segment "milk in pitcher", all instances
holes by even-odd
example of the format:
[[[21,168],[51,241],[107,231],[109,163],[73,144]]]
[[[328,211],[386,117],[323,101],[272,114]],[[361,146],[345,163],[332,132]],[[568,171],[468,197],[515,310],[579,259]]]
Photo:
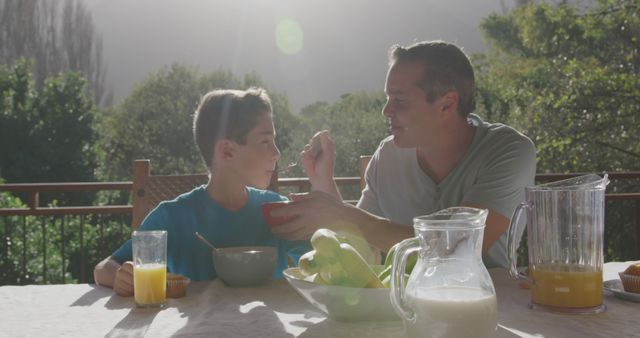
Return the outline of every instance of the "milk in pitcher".
[[[449,337],[453,338],[474,337],[492,337],[495,333],[497,325],[497,302],[495,294],[478,288],[454,287],[422,288],[414,289],[414,292],[407,293],[407,303],[415,312],[417,320],[415,322],[405,321],[405,329],[409,338],[420,337]]]

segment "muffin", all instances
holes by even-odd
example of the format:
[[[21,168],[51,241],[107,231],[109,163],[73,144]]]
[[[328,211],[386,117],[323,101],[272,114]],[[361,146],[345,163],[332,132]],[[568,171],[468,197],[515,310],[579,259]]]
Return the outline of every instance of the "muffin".
[[[167,273],[166,279],[167,283],[166,294],[167,298],[178,298],[186,296],[186,290],[187,286],[190,282],[190,279],[179,274]]]
[[[640,263],[634,263],[627,268],[624,272],[619,273],[620,278],[622,282],[624,289],[627,292],[640,293]]]

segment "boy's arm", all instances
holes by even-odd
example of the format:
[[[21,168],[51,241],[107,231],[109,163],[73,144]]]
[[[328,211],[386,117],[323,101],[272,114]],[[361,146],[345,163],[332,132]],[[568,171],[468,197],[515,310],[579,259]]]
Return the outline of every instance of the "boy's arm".
[[[94,280],[97,285],[113,288],[116,293],[121,296],[131,296],[134,294],[133,285],[133,265],[131,261],[128,261],[122,264],[122,265],[110,256],[109,256],[95,266],[94,271]]]
[[[132,245],[131,240],[128,240],[110,256],[98,263],[94,269],[94,279],[96,284],[112,288],[119,296],[131,296],[134,294],[133,279]],[[163,226],[168,218],[166,209],[162,203],[151,212],[140,225],[139,230],[167,230],[166,226]]]

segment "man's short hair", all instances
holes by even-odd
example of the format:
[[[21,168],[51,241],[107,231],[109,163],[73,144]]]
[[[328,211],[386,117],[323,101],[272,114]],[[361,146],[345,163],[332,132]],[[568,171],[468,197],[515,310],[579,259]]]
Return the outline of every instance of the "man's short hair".
[[[390,48],[389,55],[389,64],[418,62],[424,65],[425,69],[422,79],[417,85],[424,90],[427,102],[431,103],[449,91],[456,90],[459,98],[458,107],[458,113],[465,118],[475,109],[475,82],[473,69],[467,56],[457,45],[442,41],[427,41],[413,44],[407,47],[395,45]]]
[[[208,93],[202,98],[194,116],[193,125],[194,138],[203,159],[208,168],[211,169],[215,145],[217,141],[225,139],[231,140],[240,144],[246,144],[246,136],[257,123],[257,118],[262,114],[270,114],[272,110],[271,101],[264,88],[252,88],[245,90],[216,89]]]

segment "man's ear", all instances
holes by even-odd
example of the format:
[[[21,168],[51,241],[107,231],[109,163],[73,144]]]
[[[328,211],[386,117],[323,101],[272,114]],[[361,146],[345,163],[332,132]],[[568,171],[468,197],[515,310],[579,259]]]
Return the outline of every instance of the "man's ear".
[[[457,115],[458,101],[459,99],[457,91],[450,91],[446,93],[440,98],[441,102],[441,111],[444,113],[448,113],[452,112]]]

